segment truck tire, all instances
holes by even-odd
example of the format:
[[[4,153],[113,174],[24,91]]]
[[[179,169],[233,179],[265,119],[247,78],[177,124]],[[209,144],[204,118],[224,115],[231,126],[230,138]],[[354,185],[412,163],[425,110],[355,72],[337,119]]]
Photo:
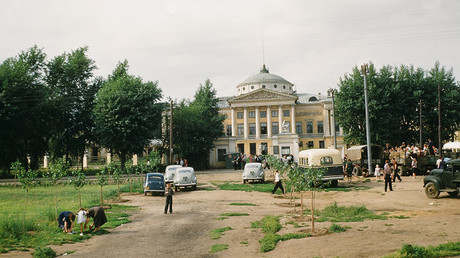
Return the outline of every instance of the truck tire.
[[[332,180],[330,184],[330,187],[334,187],[334,188],[338,186],[338,180]]]
[[[438,198],[439,194],[440,194],[439,190],[438,190],[433,182],[428,182],[425,187],[425,192],[426,196],[432,199],[434,199]]]
[[[448,192],[448,194],[452,197],[453,197],[457,196],[459,192],[457,191],[453,191],[455,192]]]

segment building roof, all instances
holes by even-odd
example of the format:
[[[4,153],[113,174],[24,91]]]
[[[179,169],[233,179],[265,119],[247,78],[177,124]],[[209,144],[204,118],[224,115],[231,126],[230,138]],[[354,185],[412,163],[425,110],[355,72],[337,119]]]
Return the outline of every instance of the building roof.
[[[293,84],[280,76],[274,74],[270,74],[268,70],[268,68],[267,70],[264,64],[263,67],[258,74],[251,76],[236,86],[238,87],[246,85],[254,84],[267,83],[276,83],[276,84],[293,86]]]

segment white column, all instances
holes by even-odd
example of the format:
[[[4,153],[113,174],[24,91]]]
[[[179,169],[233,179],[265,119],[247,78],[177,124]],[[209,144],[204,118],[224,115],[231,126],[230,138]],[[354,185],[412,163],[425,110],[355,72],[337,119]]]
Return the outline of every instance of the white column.
[[[269,106],[267,106],[267,137],[269,140],[272,136],[272,132],[271,115],[271,107]]]
[[[259,108],[260,107],[256,106],[255,109],[256,131],[256,139],[260,139],[260,132],[261,130],[260,125],[260,121]]]
[[[133,166],[137,166],[138,164],[138,158],[137,154],[134,154],[133,157]]]
[[[324,120],[323,124],[324,128],[323,127],[324,135],[325,137],[329,137],[330,136],[329,117],[329,110],[325,109],[323,111],[323,122]]]
[[[291,133],[295,134],[296,133],[296,129],[295,114],[295,105],[292,105],[291,108]]]
[[[44,158],[44,165],[43,163],[44,168],[48,168],[49,164],[49,156],[45,155]]]
[[[83,168],[87,168],[88,166],[88,157],[89,155],[88,154],[84,154],[83,159]]]
[[[236,137],[237,128],[235,127],[237,127],[236,122],[236,113],[235,108],[232,107],[231,110],[231,124],[232,128],[231,135],[232,137]]]
[[[278,109],[279,110],[278,113],[278,119],[279,133],[282,133],[282,120],[283,122],[282,116],[283,112],[282,105],[280,105]]]
[[[107,158],[106,159],[106,163],[109,164],[111,163],[111,153],[107,152],[106,156]]]
[[[248,139],[249,132],[248,131],[249,128],[248,123],[248,112],[247,107],[244,107],[244,139]]]

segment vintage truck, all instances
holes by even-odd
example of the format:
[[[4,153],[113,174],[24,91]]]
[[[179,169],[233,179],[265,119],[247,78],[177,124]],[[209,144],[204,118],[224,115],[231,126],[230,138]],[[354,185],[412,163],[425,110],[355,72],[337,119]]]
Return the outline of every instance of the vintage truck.
[[[460,159],[453,160],[449,160],[445,161],[444,169],[433,169],[429,175],[424,178],[424,183],[425,193],[427,197],[432,198],[438,198],[441,191],[442,192],[447,192],[451,196],[455,196],[459,194],[460,188]]]

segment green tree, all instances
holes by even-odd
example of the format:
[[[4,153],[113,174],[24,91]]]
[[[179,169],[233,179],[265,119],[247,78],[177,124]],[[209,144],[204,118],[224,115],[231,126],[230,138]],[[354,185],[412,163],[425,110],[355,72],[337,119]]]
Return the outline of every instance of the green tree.
[[[16,161],[16,162],[12,164],[11,169],[17,171],[18,179],[26,193],[25,194],[24,206],[23,213],[23,231],[25,231],[25,216],[27,207],[28,197],[29,190],[33,188],[35,179],[37,177],[37,173],[33,170],[29,171],[25,171],[27,170],[22,166],[20,162]]]
[[[382,145],[389,143],[395,145],[405,142],[414,143],[419,141],[419,114],[417,110],[420,100],[422,101],[422,128],[424,139],[430,138],[437,139],[437,86],[441,85],[442,136],[444,140],[451,140],[455,131],[459,129],[460,113],[460,107],[458,102],[453,99],[460,97],[460,89],[453,76],[452,70],[448,71],[437,63],[427,74],[424,69],[404,66],[396,67],[384,66],[378,72],[372,62],[368,68],[367,80],[368,90],[369,117],[371,129],[371,142]],[[366,140],[366,132],[364,98],[364,82],[361,70],[355,66],[350,74],[346,74],[340,79],[339,90],[336,96],[336,119],[346,132],[345,141],[350,144],[364,144]]]
[[[124,170],[120,167],[116,166],[114,166],[111,172],[113,181],[117,184],[117,196],[118,202],[120,199],[120,188],[119,186],[122,181],[122,175],[124,174]]]
[[[46,179],[50,181],[51,185],[53,185],[55,189],[55,218],[57,221],[58,217],[57,211],[58,195],[58,188],[57,186],[59,181],[62,177],[67,176],[69,172],[69,168],[64,159],[60,158],[55,162],[51,163],[49,170],[46,170],[43,174],[43,175]]]
[[[96,173],[97,183],[100,187],[100,192],[101,204],[101,208],[103,205],[103,186],[107,185],[108,184],[109,174],[108,169],[107,167],[103,167],[105,168],[101,169],[100,173]]]
[[[87,178],[86,180],[86,175],[80,170],[75,170],[72,172],[72,176],[74,177],[73,181],[72,178],[70,181],[73,186],[78,190],[79,202],[79,207],[82,208],[81,201],[81,190],[88,182]]]
[[[50,106],[48,102],[49,94],[44,82],[44,70],[46,55],[43,50],[35,46],[25,51],[20,52],[16,57],[8,58],[0,64],[0,147],[0,169],[8,170],[12,162],[19,160],[24,168],[28,171],[30,158],[30,167],[34,169],[38,168],[38,161],[45,153],[47,149],[47,138],[49,138],[49,126],[47,117],[50,112]]]
[[[208,78],[203,85],[201,84],[194,97],[193,102],[183,101],[174,109],[173,118],[173,139],[174,152],[179,154],[188,159],[189,163],[197,169],[207,168],[209,161],[209,151],[214,148],[214,141],[223,134],[223,122],[226,115],[219,114],[218,99],[216,96],[216,91]]]
[[[142,152],[144,147],[148,145],[161,128],[161,110],[158,102],[162,95],[161,91],[156,82],[145,82],[139,77],[132,76],[127,73],[128,67],[127,60],[122,63],[119,63],[113,73],[98,91],[94,110],[95,128],[98,143],[112,152],[117,153],[120,157],[122,167],[124,170],[127,155],[137,154]]]
[[[74,157],[83,159],[84,152],[89,143],[93,141],[92,129],[94,125],[92,117],[92,110],[94,106],[95,95],[99,89],[102,82],[101,78],[93,79],[93,72],[96,68],[93,60],[87,57],[88,47],[84,47],[56,57],[47,63],[47,70],[46,81],[52,93],[51,101],[55,110],[52,115],[53,131],[53,135],[50,140],[50,147],[53,157],[62,157],[64,154],[68,163],[70,157]]]

